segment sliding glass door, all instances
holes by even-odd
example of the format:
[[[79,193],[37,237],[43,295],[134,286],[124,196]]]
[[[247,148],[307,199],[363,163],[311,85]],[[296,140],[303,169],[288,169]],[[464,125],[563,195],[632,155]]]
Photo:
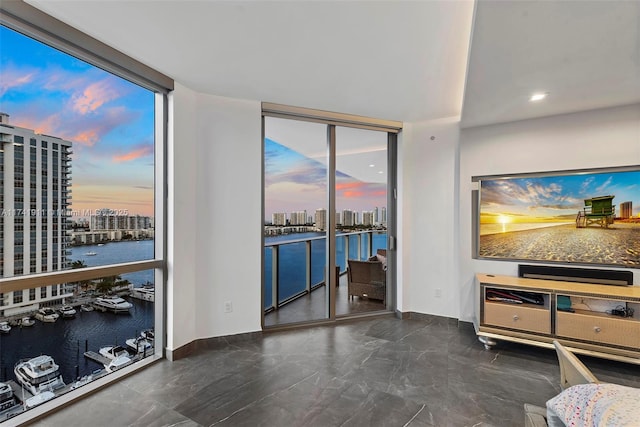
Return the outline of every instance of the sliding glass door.
[[[336,202],[336,263],[344,274],[336,298],[336,316],[342,316],[365,312],[385,310],[387,300],[386,273],[388,168],[387,163],[387,133],[383,132],[343,127],[336,127],[336,138],[335,198]]]
[[[323,319],[327,318],[328,298],[326,294],[326,219],[327,182],[326,125],[306,122],[265,117],[264,158],[264,266],[263,307],[266,313],[265,324],[270,325]]]
[[[319,120],[305,121],[283,115],[265,115],[263,125],[264,180],[263,185],[263,227],[264,241],[262,294],[265,327],[324,320],[393,308],[393,272],[387,261],[388,223],[394,208],[388,206],[390,178],[389,147],[395,150],[395,144],[389,144],[389,133],[383,129],[356,128]]]

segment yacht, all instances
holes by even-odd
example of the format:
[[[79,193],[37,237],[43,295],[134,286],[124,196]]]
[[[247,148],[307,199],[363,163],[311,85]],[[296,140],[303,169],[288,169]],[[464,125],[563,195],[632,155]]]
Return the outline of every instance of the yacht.
[[[36,323],[34,319],[30,317],[23,317],[20,322],[21,327],[28,327],[32,326]]]
[[[26,359],[21,361],[15,366],[14,371],[16,378],[21,385],[32,394],[36,395],[42,392],[56,390],[66,386],[59,371],[59,367],[55,362],[51,356],[46,355],[42,355],[30,359]]]
[[[88,251],[90,252],[87,252],[83,255],[88,256],[93,256],[97,255],[97,253],[93,251]]]
[[[72,306],[68,305],[63,305],[59,310],[59,311],[63,318],[71,318],[75,317],[76,313],[76,311]]]
[[[94,307],[88,304],[82,304],[81,307],[80,307],[83,312],[89,312],[94,311]]]
[[[109,310],[115,313],[124,312],[128,312],[133,305],[122,298],[115,296],[110,297],[98,297],[94,302],[94,306],[98,307],[104,311]]]
[[[10,332],[12,328],[9,324],[8,322],[4,321],[2,322],[0,322],[0,333],[5,333],[5,334]]]
[[[47,307],[39,309],[35,316],[37,320],[39,320],[43,322],[55,322],[58,318],[59,316],[53,309]]]
[[[148,340],[152,343],[154,342],[154,329],[145,329],[147,330],[143,330],[140,335],[144,338]]]
[[[104,357],[109,360],[109,363],[105,363],[104,365],[107,372],[113,372],[126,366],[130,365],[134,361],[129,353],[124,347],[120,346],[108,346],[100,348],[99,353]]]
[[[128,348],[132,351],[137,354],[148,355],[152,355],[153,351],[154,344],[153,339],[149,339],[141,335],[135,338],[131,338],[126,340],[125,342]]]
[[[12,407],[17,403],[14,397],[13,390],[9,384],[0,381],[0,411],[4,411],[4,410]]]
[[[147,301],[154,302],[155,298],[155,290],[153,286],[142,286],[144,287],[133,288],[131,291],[131,297],[142,300]]]

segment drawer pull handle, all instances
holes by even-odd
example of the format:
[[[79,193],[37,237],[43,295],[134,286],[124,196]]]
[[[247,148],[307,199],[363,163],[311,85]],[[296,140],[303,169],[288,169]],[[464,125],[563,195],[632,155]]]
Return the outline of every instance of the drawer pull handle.
[[[515,321],[519,320],[519,316],[518,315],[514,315],[513,318],[514,322]]]
[[[595,326],[594,329],[595,332],[597,333],[601,332],[601,328],[597,326]]]

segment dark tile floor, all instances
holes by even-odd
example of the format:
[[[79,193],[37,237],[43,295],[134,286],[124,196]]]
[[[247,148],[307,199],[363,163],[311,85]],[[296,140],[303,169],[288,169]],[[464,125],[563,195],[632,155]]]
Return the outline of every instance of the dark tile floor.
[[[525,402],[543,406],[546,400],[559,392],[559,371],[555,351],[502,342],[493,350],[487,351],[476,338],[471,325],[446,318],[425,316],[419,319],[401,320],[388,316],[340,323],[335,325],[269,333],[257,338],[203,351],[175,362],[162,361],[51,415],[35,424],[39,426],[406,426],[523,426],[523,406]],[[583,361],[601,380],[640,387],[640,367],[582,356]]]

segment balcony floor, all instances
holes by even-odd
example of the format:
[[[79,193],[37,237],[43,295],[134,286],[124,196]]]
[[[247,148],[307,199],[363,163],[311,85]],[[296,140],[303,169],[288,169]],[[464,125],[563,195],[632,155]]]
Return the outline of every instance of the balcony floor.
[[[280,308],[265,315],[265,326],[270,326],[314,320],[321,320],[326,318],[326,296],[325,288],[324,286]],[[347,285],[347,275],[343,273],[340,277],[340,283],[336,291],[336,316],[342,316],[368,312],[373,312],[385,310],[384,304],[378,300],[356,297],[349,301]]]

